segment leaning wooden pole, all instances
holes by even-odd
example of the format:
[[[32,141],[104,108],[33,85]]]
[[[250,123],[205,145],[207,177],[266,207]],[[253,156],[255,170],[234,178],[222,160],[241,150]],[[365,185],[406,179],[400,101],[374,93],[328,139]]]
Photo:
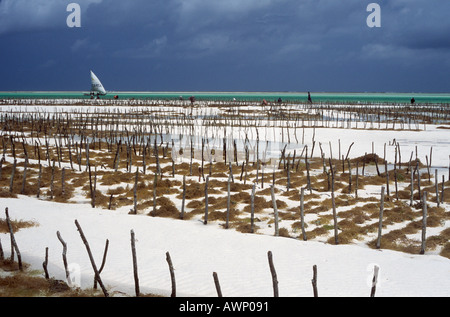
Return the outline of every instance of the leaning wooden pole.
[[[213,272],[213,277],[217,293],[218,297],[222,297],[223,296],[222,293],[219,281],[218,276],[216,272]]]
[[[19,250],[18,246],[16,242],[12,226],[9,215],[8,208],[7,206],[5,209],[6,219],[8,227],[10,233],[11,241],[11,261],[15,260],[14,259],[14,254],[13,250],[15,250],[17,254],[19,269],[21,272],[23,269],[21,257],[21,254]]]
[[[95,277],[99,284],[105,296],[105,297],[109,297],[109,295],[102,281],[101,280],[99,272],[97,268],[93,257],[90,249],[89,244],[85,237],[81,227],[78,222],[79,221],[75,220],[75,224],[80,234],[82,240],[85,245],[87,251],[95,274]]]
[[[106,262],[106,258],[109,244],[109,240],[107,238],[106,242],[103,256],[102,263],[99,269],[99,273],[101,273],[104,267]],[[94,279],[94,289],[97,289],[97,281],[98,280]]]

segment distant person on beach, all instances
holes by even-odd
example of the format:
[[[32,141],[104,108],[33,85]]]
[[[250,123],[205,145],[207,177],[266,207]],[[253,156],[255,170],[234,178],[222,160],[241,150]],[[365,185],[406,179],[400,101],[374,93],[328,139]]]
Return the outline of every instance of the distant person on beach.
[[[309,91],[308,94],[308,102],[311,103],[312,103],[312,101],[311,96]]]
[[[415,103],[415,99],[414,96],[411,100],[411,104],[414,104]]]
[[[191,104],[194,104],[195,100],[195,98],[196,97],[192,96],[188,99],[191,101]]]
[[[278,103],[282,103],[282,101],[281,97],[279,98],[278,99]]]

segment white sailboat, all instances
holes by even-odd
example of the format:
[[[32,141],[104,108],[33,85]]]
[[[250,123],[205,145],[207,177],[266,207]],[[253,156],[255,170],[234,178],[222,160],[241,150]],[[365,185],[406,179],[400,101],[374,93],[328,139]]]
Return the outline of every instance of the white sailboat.
[[[104,87],[98,78],[93,72],[91,69],[90,73],[91,77],[91,89],[90,94],[92,100],[96,94],[97,98],[98,99],[100,95],[105,95],[107,94],[105,89]]]

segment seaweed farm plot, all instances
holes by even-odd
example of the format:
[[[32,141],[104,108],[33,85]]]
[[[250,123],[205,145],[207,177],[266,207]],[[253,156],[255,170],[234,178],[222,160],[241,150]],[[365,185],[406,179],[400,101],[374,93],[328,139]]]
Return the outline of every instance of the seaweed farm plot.
[[[412,253],[434,253],[450,258],[450,221],[449,106],[415,106],[414,111],[403,105],[384,106],[352,105],[345,106],[277,103],[221,102],[198,102],[193,105],[179,101],[168,102],[90,101],[90,105],[63,102],[47,105],[41,101],[39,105],[4,104],[1,108],[0,193],[2,197],[18,198],[22,195],[69,204],[89,204],[93,207],[138,216],[163,217],[193,221],[250,234],[276,235],[295,239],[319,241],[331,244],[362,244],[374,248],[391,249]]]

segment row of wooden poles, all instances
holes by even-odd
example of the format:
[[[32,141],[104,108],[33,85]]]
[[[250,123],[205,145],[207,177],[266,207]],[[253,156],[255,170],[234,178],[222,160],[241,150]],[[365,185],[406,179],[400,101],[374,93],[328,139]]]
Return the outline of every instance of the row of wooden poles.
[[[81,151],[85,148],[87,168],[89,171],[89,178],[92,207],[95,207],[96,173],[92,174],[89,162],[89,142],[85,141],[85,146],[82,145],[83,137],[79,145],[80,151],[78,151],[78,144],[74,146],[77,151],[76,157],[81,170]],[[417,173],[417,185],[420,198],[421,196],[419,165],[417,158],[417,147],[416,149],[416,164],[412,161],[413,153],[411,155],[407,172],[410,172],[411,178],[411,186],[410,205],[413,206],[414,182],[414,174]],[[335,172],[331,160],[331,144],[330,147],[330,172],[325,169],[326,162],[321,145],[319,144],[324,167],[324,173],[333,179],[328,181],[332,194],[332,198],[334,198],[334,176]],[[398,143],[395,143],[396,157],[395,156],[394,171],[396,196],[398,200],[397,179],[397,165],[401,167],[400,147]],[[281,168],[281,162],[285,161],[284,168],[287,172],[287,191],[290,187],[290,158],[285,156],[284,148],[281,153],[281,158],[279,164],[279,168]],[[439,195],[438,180],[437,169],[435,172],[435,179],[436,201],[437,205],[444,201],[444,175],[442,175],[442,188],[441,195]],[[347,160],[349,175],[349,193],[352,189],[352,176],[350,163],[348,156],[353,143],[347,151],[347,157],[342,156],[342,171],[345,172],[345,163]],[[10,191],[12,191],[16,160],[15,143],[11,135],[10,140],[14,161],[11,174]],[[300,155],[300,159],[305,151],[305,162],[308,183],[306,188],[311,190],[309,173],[308,148],[306,145]],[[155,136],[154,143],[154,151],[156,158],[156,168],[154,186],[154,193],[156,189],[156,178],[158,173],[162,176],[160,170],[158,155],[158,148]],[[136,144],[132,140],[128,138],[127,147],[127,170],[131,171],[130,153]],[[28,154],[26,150],[25,142],[23,139],[22,144],[25,156],[25,162],[22,186],[22,193],[26,180],[26,174],[28,158]],[[151,145],[147,143],[138,142],[140,153],[143,146],[143,171],[145,175],[145,154]],[[205,190],[205,224],[207,223],[208,213],[208,178],[207,176]],[[136,214],[137,206],[137,201],[136,192],[139,168],[136,168],[136,175],[134,187],[134,206],[133,210]],[[386,161],[385,163],[387,199],[390,199],[389,176]],[[119,140],[116,151],[113,165],[116,171],[121,141]],[[50,185],[50,193],[53,194],[53,190],[52,186],[54,177],[55,165],[55,161],[53,161],[51,184]],[[432,147],[430,153],[430,159],[427,158],[428,177],[430,181],[430,169],[432,154]],[[61,162],[61,144],[56,143],[59,165]],[[73,170],[70,142],[68,144],[70,163]],[[358,163],[357,169],[355,195],[357,196],[358,183]],[[46,140],[47,157],[50,166],[50,159],[48,142]],[[374,157],[378,175],[382,175],[379,170],[377,157]],[[64,167],[62,170],[62,191],[64,191]],[[230,171],[230,178],[234,182],[230,159],[229,163]],[[6,146],[7,142],[3,138],[3,150],[5,155]],[[276,210],[276,203],[273,193],[272,196],[275,212]],[[180,217],[183,218],[184,204],[184,198]],[[313,148],[311,152],[311,157],[314,150],[315,141],[313,136]],[[40,155],[39,146],[37,144],[37,152],[40,161]],[[224,157],[226,160],[226,146],[224,143]],[[183,198],[185,189],[185,181],[183,178]],[[295,156],[295,151],[292,160],[292,167],[294,166]],[[1,167],[4,157],[0,161],[0,174],[1,172]],[[258,165],[256,179],[258,183],[258,175],[259,167]],[[202,146],[202,167],[203,165],[203,141]],[[192,162],[192,144],[191,142],[191,164]],[[246,151],[247,165],[248,163],[248,151]],[[41,166],[39,169],[39,180],[41,173]],[[264,177],[261,177],[261,185],[262,184]],[[364,169],[365,158],[363,164],[363,175]],[[257,158],[257,163],[259,166],[259,158]],[[37,196],[39,197],[39,184]],[[335,207],[333,207],[333,213],[335,213]],[[157,201],[154,194],[154,201]],[[172,168],[174,163],[172,159]],[[202,174],[204,180],[203,171],[203,167]],[[413,172],[413,165],[415,169]]]
[[[334,108],[325,110],[318,108],[310,109],[305,113],[294,108],[270,111],[241,114],[239,109],[233,109],[217,114],[209,113],[211,109],[199,109],[194,117],[184,108],[174,106],[167,112],[161,112],[160,108],[130,109],[123,110],[111,109],[83,113],[78,110],[64,111],[57,111],[51,115],[43,112],[6,112],[0,116],[4,131],[15,127],[23,130],[23,125],[27,123],[32,125],[32,131],[34,127],[46,133],[48,126],[56,128],[57,134],[62,134],[66,137],[69,131],[79,130],[81,135],[81,128],[85,129],[90,125],[91,130],[101,137],[107,137],[106,130],[112,136],[116,131],[121,121],[122,131],[127,129],[124,124],[134,124],[133,130],[145,132],[148,126],[150,132],[159,133],[163,130],[171,130],[175,127],[193,127],[196,123],[196,119],[201,118],[202,127],[228,126],[253,127],[266,127],[275,126],[288,129],[294,129],[294,133],[298,127],[313,127],[312,122],[323,121],[322,125],[316,126],[328,126],[333,120],[345,122],[362,122],[365,126],[369,121],[373,124],[373,120],[361,116],[361,112],[369,111],[367,109],[353,110],[348,112]],[[379,127],[381,122],[386,122],[386,129],[388,122],[392,122],[394,128],[397,121],[402,127],[407,120],[411,126],[411,120],[401,119],[405,114],[409,116],[410,112],[391,115],[394,119],[384,118],[382,114],[377,116]],[[424,120],[413,120],[417,126],[422,121],[432,123],[436,120],[445,123],[449,120],[447,112],[438,112],[437,119]],[[324,112],[343,111],[342,116],[332,113],[324,117]]]
[[[335,241],[338,245],[337,228],[337,222],[336,209],[334,201],[334,182],[335,170],[330,157],[329,161],[330,171],[326,171],[324,159],[324,171],[332,181],[329,180],[329,187],[330,187],[333,206],[333,217],[335,221]],[[408,169],[411,176],[410,199],[410,205],[413,205],[415,175],[417,172],[417,186],[420,198],[422,194],[420,181],[421,177],[419,170],[418,160],[414,171],[410,160]],[[88,158],[89,146],[86,146],[86,153],[88,165],[91,200],[92,207],[95,207],[96,175],[96,171],[92,176],[91,167]],[[156,158],[156,168],[153,192],[153,201],[154,199],[153,209],[155,210],[157,178],[157,174],[162,175],[159,165],[157,144],[155,139],[154,147]],[[435,181],[436,201],[438,208],[440,203],[444,201],[444,176],[442,176],[442,190],[440,195],[439,192],[437,169],[435,171]],[[307,149],[305,145],[306,154],[305,157],[305,163],[307,171],[307,176],[308,182],[306,188],[301,188],[301,214],[303,220],[303,198],[305,189],[311,190]],[[205,210],[204,223],[206,224],[208,220],[208,186],[209,176],[207,176],[205,186]],[[275,217],[275,235],[278,235],[278,226],[277,207],[273,189],[274,184],[272,184],[272,198]],[[136,167],[136,174],[134,186],[134,204],[133,213],[137,213],[137,199],[136,192],[137,190],[139,169]],[[387,195],[386,199],[390,200],[389,174],[387,168],[387,164],[385,164],[386,184]],[[22,144],[25,151],[25,162],[22,186],[22,192],[26,182],[27,158],[26,147]],[[183,218],[185,199],[185,177],[183,177],[183,198],[180,216],[181,220]],[[290,173],[289,158],[288,158],[284,168],[287,170],[287,191],[290,187],[289,178]],[[53,161],[52,174],[50,186],[50,194],[53,195],[53,180],[55,176],[55,161]],[[16,160],[15,158],[11,174],[10,191],[12,192]],[[350,165],[347,157],[349,176],[349,192],[351,192],[352,184],[352,177]],[[253,232],[253,205],[255,189],[253,185],[252,196],[251,216],[252,222],[251,227]],[[396,196],[398,200],[397,175],[396,163],[394,164],[395,174],[395,186]],[[230,187],[230,181],[234,181],[231,166],[231,162],[229,162],[230,172],[228,183],[228,188]],[[228,189],[227,222],[226,228],[228,228],[228,215],[230,207],[230,192]],[[357,197],[358,181],[358,163],[357,170],[355,192]],[[62,190],[64,193],[64,167],[62,170]],[[283,151],[280,161],[280,167],[283,159],[286,161]],[[343,172],[345,170],[344,157],[342,157]],[[0,159],[0,174],[1,172],[1,166],[4,159]],[[39,169],[39,180],[41,175],[41,166]],[[304,240],[306,240],[306,236],[302,228]],[[37,195],[39,198],[39,191],[40,187],[38,184],[38,190]],[[116,154],[116,158],[118,154],[119,145]],[[378,176],[380,174],[377,164]],[[258,183],[258,174],[256,181]],[[377,157],[374,161],[377,162]]]
[[[86,167],[90,173],[90,183],[92,189],[91,165],[89,161],[89,151],[92,146],[101,149],[101,142],[96,142],[95,138],[90,143],[84,135],[81,139],[79,144],[70,142],[71,138],[68,138],[67,147],[71,169],[74,170],[73,161],[77,162],[80,172],[81,168],[82,151],[85,152]],[[131,151],[139,152],[138,156],[142,155],[142,165],[144,175],[146,168],[146,153],[150,151],[149,139],[145,140],[144,138],[136,142],[135,138],[127,135],[126,142],[127,159],[126,157],[127,169],[131,173],[132,159]],[[0,162],[0,176],[2,164],[5,159],[6,150],[8,143],[10,143],[14,162],[11,176],[10,191],[12,190],[16,161],[16,148],[14,135],[9,135],[9,142],[5,141],[5,137],[2,138],[3,148],[3,156]],[[284,160],[284,167],[287,172],[287,188],[289,189],[290,166],[294,169],[296,156],[295,151],[291,161],[290,156],[286,157],[284,148],[281,152],[281,158],[279,161],[279,169]],[[340,142],[339,144],[339,160],[342,160],[342,171],[345,172],[345,161],[348,165],[349,177],[349,192],[352,188],[352,178],[351,167],[348,156],[353,143],[349,147],[346,157],[340,155]],[[396,192],[397,198],[397,166],[401,169],[400,145],[395,141],[395,152],[394,173]],[[52,181],[54,177],[55,158],[51,164],[49,144],[46,138],[44,147],[46,150],[44,160],[48,160],[49,167],[52,166]],[[309,182],[308,145],[305,145],[301,154],[297,162],[297,166],[304,154],[308,180],[308,187],[309,189]],[[23,178],[23,185],[25,184],[28,156],[27,145],[24,137],[21,143],[24,151],[25,159]],[[114,160],[112,168],[117,171],[122,141],[119,139],[115,152]],[[444,175],[442,175],[442,190],[441,199],[439,199],[437,170],[435,170],[435,179],[437,203],[443,202],[444,186]],[[412,151],[409,161],[409,166],[407,173],[414,168],[414,173],[418,171],[419,165],[416,146],[416,164],[414,164]],[[55,137],[55,143],[57,155],[57,160],[60,167],[62,160],[62,149],[63,145],[61,141],[58,143]],[[426,165],[428,172],[428,179],[431,180],[431,171],[432,149],[431,147],[429,158],[426,156]],[[155,135],[154,142],[154,151],[156,159],[157,171],[160,171],[158,153],[157,138]],[[34,148],[35,158],[36,152],[40,167],[41,153],[39,144],[35,143]],[[325,167],[326,163],[325,156],[321,144],[319,143],[324,168],[324,172],[329,176],[330,174]],[[242,163],[242,171],[248,165],[249,151],[247,146],[245,149],[245,165]],[[387,181],[387,190],[388,198],[390,193],[389,186],[389,175],[387,168],[387,164],[385,161],[385,169]],[[204,180],[203,172],[205,139],[202,139],[202,174]],[[223,153],[223,157],[226,164],[227,158],[227,146],[224,138]],[[372,152],[378,175],[381,176],[376,155]],[[260,167],[259,150],[256,152],[257,158],[257,180]],[[237,151],[235,140],[232,145],[234,147],[234,162],[237,162]],[[190,160],[190,167],[192,166],[193,152],[192,140],[191,139]],[[316,142],[313,135],[313,143],[310,155],[312,158]],[[163,148],[163,156],[167,156],[168,144]],[[420,173],[418,173],[417,181],[420,195]],[[109,151],[113,152],[113,146],[108,143]],[[62,182],[64,185],[64,167],[62,170]],[[363,163],[363,173],[367,154],[366,153]],[[172,169],[174,169],[174,159],[172,156]],[[332,158],[332,150],[330,145],[330,158]],[[75,155],[72,155],[72,149],[75,149]],[[229,164],[233,159],[230,154]],[[412,203],[412,189],[411,187],[411,205]],[[450,178],[450,164],[449,166],[449,180]],[[190,168],[190,175],[192,175],[192,168]],[[357,183],[355,193],[357,196]],[[174,151],[172,141],[172,152]],[[358,161],[357,163],[357,174],[358,172]],[[358,174],[355,180],[358,181]],[[414,177],[413,172],[410,177]],[[259,143],[257,139],[257,148]]]
[[[97,289],[97,284],[99,285],[105,297],[109,297],[110,295],[103,282],[100,275],[106,263],[106,259],[109,245],[109,241],[107,238],[101,265],[98,267],[95,261],[88,241],[78,221],[79,220],[75,220],[75,224],[87,251],[92,268],[94,272],[94,289]],[[7,206],[5,210],[7,225],[10,233],[11,247],[10,262],[14,261],[15,253],[17,255],[19,271],[23,271],[23,266],[21,254],[16,241]],[[133,272],[135,291],[135,297],[141,296],[137,260],[137,255],[135,245],[135,235],[134,230],[130,230],[133,267]],[[273,297],[279,297],[278,279],[273,259],[272,251],[268,251],[267,256],[272,279]],[[70,287],[73,286],[67,259],[67,244],[62,237],[59,231],[57,231],[57,237],[63,246],[62,256],[67,283]],[[176,297],[176,286],[175,271],[169,251],[166,253],[166,260],[168,264],[171,281],[171,297]],[[317,269],[317,265],[313,265],[313,277],[311,281],[314,297],[318,297]],[[376,289],[379,269],[375,264],[370,296],[374,298]],[[213,272],[213,279],[218,298],[223,296],[217,272]],[[48,267],[48,246],[45,251],[45,261],[42,263],[46,280],[50,278]],[[0,239],[0,260],[4,260],[4,253]],[[426,216],[426,207],[424,214]]]

